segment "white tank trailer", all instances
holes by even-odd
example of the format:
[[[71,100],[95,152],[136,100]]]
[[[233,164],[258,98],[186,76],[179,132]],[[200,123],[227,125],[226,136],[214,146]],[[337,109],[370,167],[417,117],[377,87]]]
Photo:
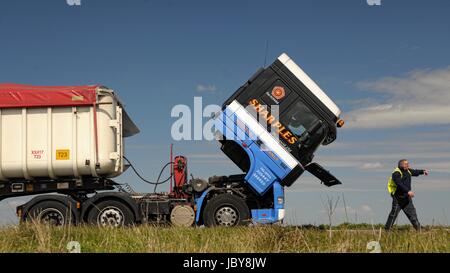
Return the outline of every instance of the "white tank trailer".
[[[123,138],[137,134],[139,130],[126,113],[123,106],[112,89],[99,85],[64,87],[41,87],[13,84],[0,84],[0,185],[2,181],[21,180],[31,181],[36,180],[55,180],[63,178],[81,179],[83,177],[116,177],[124,171],[124,163],[122,157],[124,153],[124,143]]]

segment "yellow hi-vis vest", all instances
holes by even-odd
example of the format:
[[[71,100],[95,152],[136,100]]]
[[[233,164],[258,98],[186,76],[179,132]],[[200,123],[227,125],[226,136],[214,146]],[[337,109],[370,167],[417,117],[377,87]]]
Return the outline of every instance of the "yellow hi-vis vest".
[[[391,175],[388,181],[388,185],[387,186],[388,192],[392,195],[394,195],[396,191],[397,187],[397,185],[393,180]],[[401,179],[403,176],[402,171],[397,167],[393,172],[392,174],[396,173],[394,172],[399,172],[401,176]],[[408,168],[408,172],[411,176],[412,175],[409,169]]]

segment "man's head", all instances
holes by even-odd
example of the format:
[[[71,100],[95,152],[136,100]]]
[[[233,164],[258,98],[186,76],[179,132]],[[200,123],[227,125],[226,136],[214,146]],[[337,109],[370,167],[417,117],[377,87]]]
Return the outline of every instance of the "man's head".
[[[401,159],[400,161],[399,159],[398,166],[399,168],[403,170],[405,170],[409,169],[409,163],[407,159]]]

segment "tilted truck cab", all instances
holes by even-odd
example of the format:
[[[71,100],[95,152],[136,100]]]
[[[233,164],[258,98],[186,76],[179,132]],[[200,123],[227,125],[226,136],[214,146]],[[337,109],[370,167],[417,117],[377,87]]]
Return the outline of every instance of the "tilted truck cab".
[[[341,111],[313,80],[284,53],[272,65],[265,69],[261,69],[244,85],[235,92],[223,105],[223,110],[216,115],[215,126],[219,140],[222,144],[221,150],[245,173],[245,183],[254,190],[257,195],[264,196],[270,189],[273,196],[272,207],[252,209],[253,220],[259,222],[273,222],[284,219],[284,193],[283,186],[290,186],[300,177],[305,170],[310,172],[321,180],[325,185],[330,186],[341,183],[317,163],[311,163],[315,152],[321,145],[328,145],[336,139],[336,129]]]

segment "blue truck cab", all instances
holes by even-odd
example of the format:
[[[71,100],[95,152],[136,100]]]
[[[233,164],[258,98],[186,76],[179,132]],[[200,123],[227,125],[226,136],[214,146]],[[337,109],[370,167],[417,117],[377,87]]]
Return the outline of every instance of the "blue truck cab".
[[[322,145],[331,144],[336,138],[337,127],[341,127],[344,123],[340,118],[341,111],[338,107],[312,79],[286,54],[282,54],[276,61],[267,68],[259,70],[223,104],[222,110],[214,116],[214,122],[217,140],[221,143],[221,149],[242,171],[243,175],[210,179],[210,187],[196,197],[196,224],[217,225],[232,225],[249,223],[274,223],[282,221],[285,215],[285,205],[284,187],[289,187],[307,170],[328,187],[342,183],[318,164],[312,162],[316,150]],[[224,194],[228,195],[229,200],[213,203],[214,208],[209,208],[210,201]],[[239,199],[243,202],[239,205],[233,204]],[[215,179],[222,182],[216,184]]]

